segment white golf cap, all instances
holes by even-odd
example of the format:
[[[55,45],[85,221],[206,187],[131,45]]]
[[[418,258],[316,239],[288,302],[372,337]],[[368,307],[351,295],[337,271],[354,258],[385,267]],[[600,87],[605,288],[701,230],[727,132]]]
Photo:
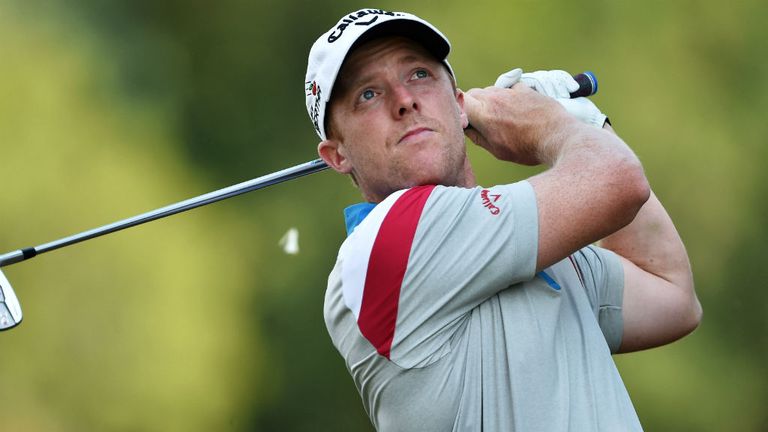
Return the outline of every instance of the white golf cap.
[[[309,56],[305,84],[306,104],[311,121],[321,139],[326,140],[325,122],[327,106],[338,74],[348,53],[360,44],[377,37],[393,35],[407,37],[421,44],[432,54],[446,65],[450,73],[454,75],[452,70],[446,59],[450,51],[450,44],[447,38],[431,24],[414,15],[402,12],[392,12],[379,9],[362,9],[342,17],[336,25],[319,37],[312,47]]]

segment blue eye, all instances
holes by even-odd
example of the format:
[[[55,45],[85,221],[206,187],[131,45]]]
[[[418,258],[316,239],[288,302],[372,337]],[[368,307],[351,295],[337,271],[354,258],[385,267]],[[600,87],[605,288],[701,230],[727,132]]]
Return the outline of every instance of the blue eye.
[[[416,78],[421,79],[426,78],[428,75],[427,71],[420,69],[421,70],[417,70],[414,74]]]
[[[368,100],[372,99],[375,95],[374,91],[369,89],[364,91],[363,91],[362,95],[361,95],[364,100]]]

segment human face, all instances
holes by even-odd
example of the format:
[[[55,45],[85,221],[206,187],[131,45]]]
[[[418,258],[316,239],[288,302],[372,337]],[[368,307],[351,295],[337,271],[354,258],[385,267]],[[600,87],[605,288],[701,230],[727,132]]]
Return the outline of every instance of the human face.
[[[470,186],[474,181],[466,154],[463,129],[468,123],[463,107],[463,93],[455,88],[447,69],[420,45],[405,37],[377,39],[362,45],[349,55],[342,69],[331,99],[330,113],[332,136],[319,145],[319,154],[337,171],[352,174],[367,200],[378,203],[396,190],[427,184]]]

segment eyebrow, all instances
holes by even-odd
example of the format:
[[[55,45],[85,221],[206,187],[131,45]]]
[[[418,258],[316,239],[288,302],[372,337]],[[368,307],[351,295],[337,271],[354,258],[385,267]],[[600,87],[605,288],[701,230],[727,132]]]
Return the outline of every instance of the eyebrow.
[[[370,73],[368,74],[353,78],[342,78],[339,82],[340,86],[338,96],[344,96],[351,90],[359,87],[363,87],[365,83],[374,79],[375,73]],[[417,62],[425,62],[430,60],[437,62],[436,60],[431,57],[420,56],[415,54],[408,54],[398,59],[398,65]]]

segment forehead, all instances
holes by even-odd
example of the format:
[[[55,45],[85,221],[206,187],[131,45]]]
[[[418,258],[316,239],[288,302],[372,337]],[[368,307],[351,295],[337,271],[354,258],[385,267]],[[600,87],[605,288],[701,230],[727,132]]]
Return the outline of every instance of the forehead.
[[[333,93],[338,95],[337,91],[341,93],[355,82],[361,79],[366,71],[394,64],[415,61],[421,61],[439,63],[439,61],[420,44],[408,38],[399,36],[395,37],[390,36],[374,39],[366,42],[355,48],[346,58],[340,71]]]

